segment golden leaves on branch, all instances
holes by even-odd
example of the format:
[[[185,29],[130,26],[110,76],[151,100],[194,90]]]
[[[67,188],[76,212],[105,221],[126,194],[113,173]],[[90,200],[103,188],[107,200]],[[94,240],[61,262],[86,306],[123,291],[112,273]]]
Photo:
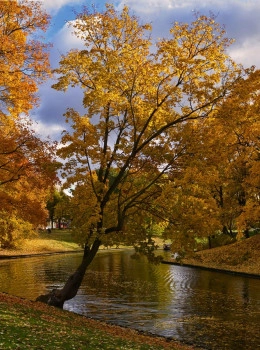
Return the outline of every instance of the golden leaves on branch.
[[[27,236],[39,225],[45,225],[47,214],[45,207],[48,191],[56,180],[56,172],[58,164],[54,160],[54,153],[55,145],[36,136],[32,128],[28,114],[31,109],[36,106],[38,99],[36,95],[38,84],[50,76],[50,70],[47,50],[49,45],[40,40],[39,33],[46,30],[49,22],[49,16],[43,11],[39,2],[24,0],[20,1],[0,1],[0,8],[0,136],[0,200],[1,204],[0,215],[1,226],[0,239],[0,245],[5,247],[17,244],[19,237]]]
[[[65,115],[72,129],[64,133],[63,146],[59,153],[65,159],[64,172],[68,187],[74,184],[82,214],[89,217],[92,209],[97,223],[103,230],[119,232],[126,228],[133,233],[137,227],[148,235],[146,223],[154,220],[155,225],[173,221],[185,232],[202,236],[218,230],[225,223],[223,217],[230,218],[234,213],[225,208],[232,202],[231,190],[226,191],[226,207],[220,206],[219,189],[225,187],[232,173],[231,159],[236,156],[233,146],[233,132],[238,126],[241,115],[236,116],[231,109],[232,91],[245,74],[243,68],[232,61],[226,51],[232,41],[225,37],[225,32],[212,16],[206,17],[195,13],[195,20],[190,24],[175,23],[171,29],[169,38],[160,40],[155,45],[150,36],[152,27],[148,24],[141,25],[137,17],[131,15],[127,5],[118,13],[112,5],[108,5],[103,13],[83,11],[73,23],[76,35],[81,38],[84,45],[84,50],[72,50],[62,58],[57,69],[57,83],[52,86],[57,90],[65,91],[70,87],[80,86],[84,94],[82,102],[86,112],[82,115],[70,108]],[[226,108],[226,119],[220,116]],[[225,121],[231,119],[231,130]],[[250,181],[257,181],[252,176]],[[133,234],[133,241],[138,240]],[[239,106],[240,101],[233,104]],[[232,131],[232,137],[227,131]]]
[[[26,113],[37,103],[37,97],[35,93],[37,90],[37,84],[44,80],[50,73],[47,50],[48,45],[35,39],[34,34],[40,30],[45,31],[49,21],[49,17],[41,8],[39,3],[26,0],[21,1],[1,1],[0,4],[0,67],[0,107],[1,113],[8,115],[17,116],[21,113]]]

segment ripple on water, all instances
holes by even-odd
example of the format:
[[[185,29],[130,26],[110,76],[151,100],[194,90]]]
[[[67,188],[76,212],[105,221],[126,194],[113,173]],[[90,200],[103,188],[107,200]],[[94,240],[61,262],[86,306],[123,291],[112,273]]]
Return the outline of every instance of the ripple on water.
[[[95,318],[124,326],[128,326],[159,335],[171,337],[210,349],[247,350],[256,350],[260,343],[258,327],[260,316],[260,280],[245,278],[191,268],[163,264],[154,266],[143,260],[137,261],[130,258],[132,251],[102,251],[96,258],[88,271],[78,294],[75,298],[64,305],[66,309]],[[80,263],[81,257],[80,253],[60,256],[39,257],[6,261],[0,261],[0,290],[15,295],[33,299],[49,290],[62,286],[68,277]]]

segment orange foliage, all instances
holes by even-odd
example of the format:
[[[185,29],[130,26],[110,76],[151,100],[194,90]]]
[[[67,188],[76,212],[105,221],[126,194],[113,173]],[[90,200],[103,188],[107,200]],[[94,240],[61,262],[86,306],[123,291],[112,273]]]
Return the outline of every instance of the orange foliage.
[[[47,216],[45,206],[47,192],[56,179],[56,165],[53,161],[55,145],[51,145],[49,142],[40,140],[32,131],[29,119],[20,117],[28,114],[29,110],[36,105],[37,101],[36,93],[38,84],[48,77],[50,73],[47,49],[48,45],[36,40],[34,36],[40,30],[45,32],[50,18],[42,11],[40,3],[27,0],[21,1],[0,1],[0,201],[1,205],[0,210],[0,245],[5,246],[16,244],[16,239],[23,234],[28,235],[36,226],[44,224]]]
[[[41,30],[45,31],[49,21],[48,15],[42,11],[40,3],[32,1],[24,0],[22,1],[0,1],[0,98],[0,114],[17,116],[21,113],[27,113],[35,104],[37,100],[35,93],[37,90],[37,84],[47,77],[50,71],[49,68],[47,49],[48,45],[38,41],[33,36],[36,31]]]
[[[2,225],[0,236],[0,241],[3,246],[13,237],[14,231],[20,231],[20,235],[22,234],[23,226],[26,233],[40,225],[44,225],[46,222],[47,213],[45,209],[48,191],[53,185],[56,180],[56,164],[53,160],[54,154],[54,146],[50,145],[47,141],[43,141],[36,137],[25,122],[13,121],[8,120],[5,125],[0,125],[0,200],[1,204],[0,217]],[[10,232],[8,239],[4,239],[6,230]]]
[[[259,227],[260,207],[260,197],[259,154],[260,146],[259,142],[260,126],[259,108],[260,96],[260,71],[249,71],[247,78],[239,80],[218,111],[206,120],[185,126],[182,142],[186,150],[186,157],[182,159],[178,172],[172,174],[170,183],[165,189],[164,200],[168,196],[171,210],[169,230],[173,234],[173,239],[182,235],[181,243],[183,247],[191,237],[209,236],[221,231],[235,237],[237,230],[239,233],[238,238],[247,234],[250,228]]]

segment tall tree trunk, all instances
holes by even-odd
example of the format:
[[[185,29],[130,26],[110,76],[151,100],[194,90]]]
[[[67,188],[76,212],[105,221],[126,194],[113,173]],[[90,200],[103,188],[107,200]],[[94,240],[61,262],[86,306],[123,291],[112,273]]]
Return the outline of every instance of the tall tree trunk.
[[[53,223],[54,225],[54,216],[51,216],[51,227],[52,231],[54,227]]]
[[[62,289],[53,289],[50,293],[37,297],[36,301],[47,303],[49,305],[54,306],[59,308],[63,308],[64,302],[71,299],[76,296],[81,284],[85,274],[87,268],[90,264],[94,258],[100,246],[101,242],[99,239],[96,239],[93,244],[91,248],[87,246],[85,246],[84,254],[81,263],[74,273],[70,276]]]
[[[212,247],[212,245],[211,236],[208,236],[208,246],[210,250]]]

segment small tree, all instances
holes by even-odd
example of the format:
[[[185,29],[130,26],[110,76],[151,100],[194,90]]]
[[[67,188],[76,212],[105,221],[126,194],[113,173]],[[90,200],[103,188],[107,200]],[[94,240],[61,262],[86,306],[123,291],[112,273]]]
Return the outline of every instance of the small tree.
[[[63,199],[64,195],[62,191],[57,189],[54,189],[50,194],[46,205],[49,215],[49,219],[51,223],[51,229],[55,228],[54,227],[53,224],[57,217],[57,212],[56,214],[58,204],[63,201]]]
[[[84,41],[85,48],[81,50],[72,50],[61,58],[60,65],[56,72],[59,76],[54,88],[65,92],[69,86],[80,86],[84,92],[83,103],[87,114],[82,115],[70,108],[66,113],[66,118],[71,128],[62,136],[63,147],[58,154],[65,159],[64,172],[67,187],[75,186],[73,199],[78,216],[73,218],[73,225],[84,245],[83,262],[61,290],[56,290],[38,299],[62,307],[65,301],[75,296],[83,278],[86,269],[93,259],[102,243],[102,239],[113,234],[119,241],[138,245],[138,250],[152,258],[155,247],[150,231],[145,229],[145,221],[148,216],[156,220],[163,220],[165,215],[155,203],[161,193],[169,172],[178,168],[182,158],[185,154],[185,147],[182,143],[183,125],[208,118],[230,90],[240,71],[224,51],[231,42],[224,37],[224,32],[213,18],[197,15],[192,25],[175,23],[170,30],[170,37],[157,42],[155,47],[149,35],[151,25],[141,25],[136,17],[130,15],[127,6],[118,14],[112,5],[108,5],[104,13],[90,13],[86,10],[78,16],[74,24],[75,34]]]

